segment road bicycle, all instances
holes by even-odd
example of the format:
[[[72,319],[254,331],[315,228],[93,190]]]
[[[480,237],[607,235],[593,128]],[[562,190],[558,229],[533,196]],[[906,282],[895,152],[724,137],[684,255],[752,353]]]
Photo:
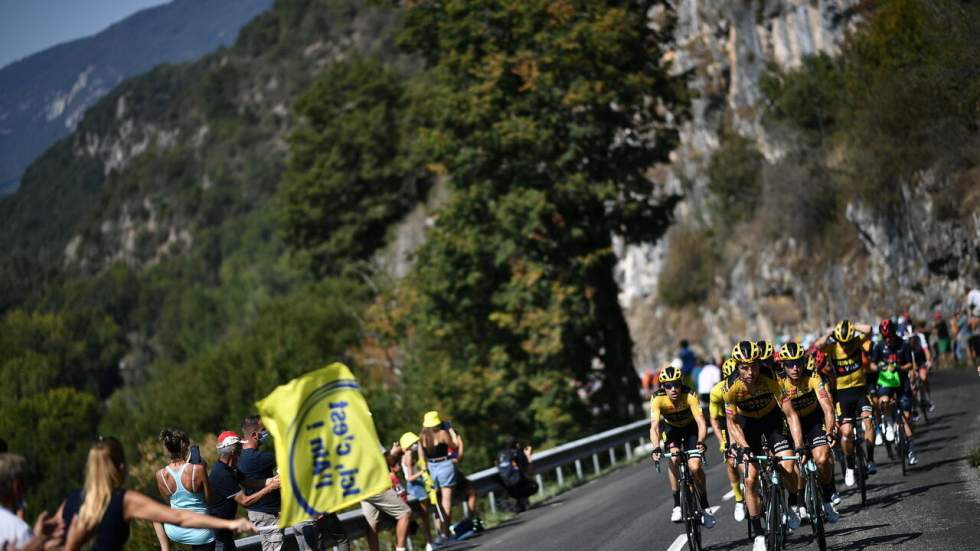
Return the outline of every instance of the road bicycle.
[[[777,467],[781,461],[797,461],[801,458],[795,455],[787,456],[774,456],[768,455],[751,455],[748,460],[760,464],[759,473],[760,499],[763,510],[763,521],[767,547],[767,551],[778,551],[782,549],[788,537],[789,529],[786,521],[789,508],[780,473]],[[748,478],[748,462],[744,461],[744,476]]]
[[[678,472],[678,484],[682,517],[685,529],[689,551],[702,551],[701,528],[704,511],[698,496],[697,485],[688,465],[688,460],[694,457],[703,459],[703,454],[697,450],[680,450],[676,452],[666,452],[661,457],[682,458],[677,462]],[[662,472],[659,460],[656,464],[658,472]]]
[[[865,440],[864,417],[857,418],[845,418],[841,419],[841,424],[851,423],[853,426],[852,437],[855,456],[855,463],[854,468],[856,481],[860,491],[862,505],[866,504],[867,494],[867,471],[868,461]]]
[[[813,538],[816,542],[820,551],[826,551],[827,547],[825,534],[826,514],[824,507],[824,497],[821,490],[818,468],[810,452],[809,446],[807,457],[797,463],[804,478],[804,487],[803,504],[806,510],[813,534]]]

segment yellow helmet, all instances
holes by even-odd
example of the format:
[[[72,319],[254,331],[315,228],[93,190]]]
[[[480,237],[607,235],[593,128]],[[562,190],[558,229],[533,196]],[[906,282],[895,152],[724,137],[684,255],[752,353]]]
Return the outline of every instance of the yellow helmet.
[[[723,363],[722,367],[722,371],[723,377],[729,377],[736,370],[737,364],[734,359],[729,357]]]
[[[408,450],[414,444],[419,441],[418,435],[412,432],[406,432],[400,437],[399,442],[402,449]]]
[[[682,374],[681,370],[669,364],[662,369],[659,375],[659,381],[661,384],[666,383],[681,382]]]
[[[751,341],[741,341],[734,346],[730,357],[738,363],[750,363],[759,360],[759,349],[756,343]]]
[[[836,325],[833,332],[835,340],[840,343],[845,343],[853,339],[855,335],[855,330],[853,324],[848,320],[841,320]]]
[[[786,343],[780,348],[779,355],[780,361],[784,361],[797,360],[803,357],[806,351],[797,342],[791,341]]]
[[[756,342],[756,344],[759,350],[759,360],[772,360],[773,358],[774,350],[773,345],[768,341],[764,340],[760,340]]]

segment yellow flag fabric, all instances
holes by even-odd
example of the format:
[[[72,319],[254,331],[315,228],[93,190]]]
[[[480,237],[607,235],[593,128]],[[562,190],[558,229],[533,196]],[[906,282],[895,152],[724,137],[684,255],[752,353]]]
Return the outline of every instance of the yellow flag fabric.
[[[275,453],[281,479],[281,512],[279,520],[280,528],[293,525],[320,513],[337,511],[391,488],[388,470],[371,415],[358,383],[347,366],[340,363],[332,363],[326,367],[309,373],[275,389],[271,394],[256,404],[263,423],[275,440]]]

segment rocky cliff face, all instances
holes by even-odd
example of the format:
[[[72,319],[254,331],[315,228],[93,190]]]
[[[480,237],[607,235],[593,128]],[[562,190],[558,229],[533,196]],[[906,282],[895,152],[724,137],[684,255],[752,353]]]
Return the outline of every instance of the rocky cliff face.
[[[800,246],[789,238],[743,244],[735,234],[729,238],[736,253],[723,256],[709,300],[699,306],[675,310],[658,303],[657,290],[665,252],[670,246],[673,230],[658,244],[620,248],[619,275],[622,287],[621,302],[628,313],[639,367],[655,366],[671,357],[680,338],[691,338],[708,354],[726,353],[735,337],[791,338],[821,330],[832,320],[842,316],[871,321],[911,306],[913,315],[921,319],[937,307],[949,314],[980,274],[980,214],[966,223],[942,220],[932,197],[950,184],[927,172],[915,181],[895,184],[902,192],[898,215],[884,220],[866,205],[854,201],[845,208],[856,239],[841,245],[839,258],[809,259]],[[691,119],[683,126],[682,145],[674,154],[672,167],[652,175],[657,184],[686,196],[674,212],[677,224],[703,222],[712,216],[706,207],[708,162],[720,143],[723,124],[754,142],[769,163],[784,156],[786,147],[763,127],[764,99],[758,81],[769,62],[787,68],[797,66],[805,56],[820,52],[834,54],[859,17],[857,0],[795,0],[773,1],[678,0],[677,49],[669,55],[677,70],[692,72],[691,86],[699,96],[693,101]]]

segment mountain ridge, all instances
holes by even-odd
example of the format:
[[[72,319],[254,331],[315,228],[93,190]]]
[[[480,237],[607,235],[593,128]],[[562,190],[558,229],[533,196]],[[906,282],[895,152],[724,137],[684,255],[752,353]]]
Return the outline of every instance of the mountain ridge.
[[[26,168],[48,147],[75,128],[88,108],[128,77],[142,73],[161,63],[178,63],[192,60],[233,42],[241,26],[272,6],[272,0],[244,0],[230,2],[226,0],[176,0],[170,3],[141,10],[113,24],[96,34],[63,43],[33,54],[0,68],[0,195],[14,191]]]

